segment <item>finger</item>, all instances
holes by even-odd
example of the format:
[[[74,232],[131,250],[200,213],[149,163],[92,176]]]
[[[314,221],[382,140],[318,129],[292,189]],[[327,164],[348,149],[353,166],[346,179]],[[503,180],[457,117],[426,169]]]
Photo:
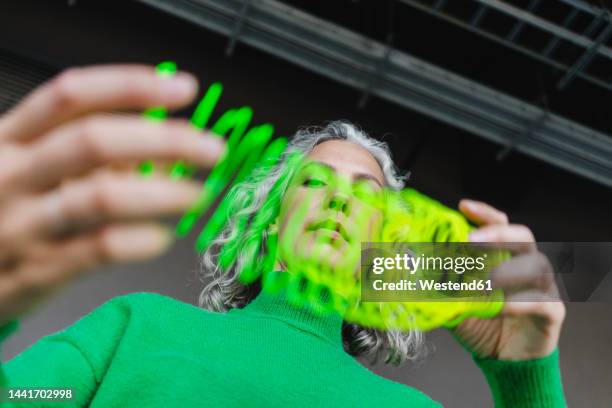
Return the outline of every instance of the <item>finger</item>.
[[[134,65],[109,65],[103,66],[70,69],[36,90],[14,109],[0,120],[0,141],[28,142],[64,122],[92,112],[122,109],[141,109],[153,106],[164,106],[170,108],[177,108],[190,102],[197,93],[197,81],[191,74],[179,73],[171,77],[159,77],[153,67]]]
[[[223,139],[216,136],[207,135],[195,130],[183,121],[169,121],[161,123],[152,123],[137,117],[121,117],[114,118],[99,116],[81,120],[57,129],[46,138],[35,144],[27,156],[23,158],[28,163],[19,167],[29,171],[14,174],[13,179],[5,179],[3,189],[8,190],[41,189],[53,186],[68,177],[77,176],[101,166],[117,162],[148,160],[180,160],[206,167],[212,167],[224,151],[225,145]]]
[[[553,273],[553,269],[551,264],[546,256],[540,252],[536,252],[531,254],[517,256],[505,262],[493,270],[491,277],[492,284],[495,288],[499,288],[503,289],[506,295],[528,290],[539,290],[545,292],[550,292],[555,283]]]
[[[497,224],[499,225],[489,225],[478,229],[470,233],[468,238],[470,242],[481,243],[485,247],[490,247],[509,250],[513,252],[531,252],[536,250],[535,239],[530,229],[526,226],[517,224],[505,225]]]
[[[102,177],[96,176],[67,184],[59,190],[24,200],[6,211],[0,222],[0,246],[5,251],[11,252],[20,247],[27,247],[27,243],[36,238],[56,235],[105,223],[129,220],[139,220],[183,213],[198,199],[202,187],[194,181],[172,181],[166,178],[155,177],[144,179],[136,175],[108,175]]]
[[[97,231],[92,232],[57,243],[49,243],[41,245],[22,263],[18,269],[9,274],[2,275],[1,279],[3,283],[0,287],[4,287],[16,292],[22,297],[30,298],[44,293],[74,278],[80,273],[95,267],[109,263],[145,260],[161,254],[172,244],[172,235],[165,227],[154,224],[131,224],[123,225],[119,224],[105,227]]]
[[[472,200],[464,199],[460,201],[459,206],[460,211],[471,221],[479,225],[504,224],[508,224],[508,216],[503,212],[485,203]]]
[[[22,146],[11,144],[0,144],[0,204],[12,198],[11,190],[15,189],[18,180],[23,179],[25,175],[29,172],[29,155],[27,149]]]
[[[531,291],[526,291],[515,294],[505,300],[503,309],[500,314],[503,316],[538,316],[542,318],[546,321],[561,321],[565,314],[565,307],[562,301],[558,299],[555,295],[544,293],[540,291],[535,290]]]
[[[155,160],[145,160],[147,161],[137,160],[116,162],[112,162],[94,170],[96,174],[105,172],[129,174],[137,173],[143,176],[150,177],[154,175],[173,178],[174,179],[191,177],[174,175],[176,167],[181,165],[189,169],[193,169],[193,165],[189,165],[182,161],[170,160],[163,160],[157,159]]]

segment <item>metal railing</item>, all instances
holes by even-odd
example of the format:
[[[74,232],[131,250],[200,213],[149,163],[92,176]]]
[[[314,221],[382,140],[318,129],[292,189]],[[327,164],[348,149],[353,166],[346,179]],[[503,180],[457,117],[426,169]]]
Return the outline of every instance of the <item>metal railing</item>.
[[[274,0],[251,0],[247,16],[243,0],[139,0],[145,3],[229,37],[228,45],[239,41],[284,59],[362,91],[364,95],[375,95],[503,145],[497,156],[501,159],[511,151],[516,150],[612,187],[612,138],[607,135],[442,69],[391,47]]]

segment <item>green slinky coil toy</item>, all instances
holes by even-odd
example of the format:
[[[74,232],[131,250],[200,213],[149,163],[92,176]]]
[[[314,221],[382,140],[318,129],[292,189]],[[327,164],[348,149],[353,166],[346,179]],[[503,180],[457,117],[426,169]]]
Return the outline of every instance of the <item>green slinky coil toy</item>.
[[[425,331],[444,326],[451,327],[470,317],[489,318],[497,315],[503,306],[503,293],[494,290],[492,295],[471,297],[461,294],[451,297],[444,293],[429,293],[427,298],[416,301],[363,301],[359,270],[363,246],[358,243],[347,248],[332,266],[328,263],[324,251],[314,249],[307,257],[300,253],[301,243],[295,239],[303,230],[304,220],[310,205],[309,199],[304,199],[294,212],[283,234],[285,238],[279,239],[277,235],[269,235],[265,243],[259,234],[245,234],[256,238],[248,245],[247,258],[257,259],[254,264],[244,266],[240,272],[240,280],[247,285],[261,278],[262,290],[273,292],[284,291],[291,302],[297,305],[307,305],[318,313],[341,313],[345,321],[382,330],[398,329],[403,331],[417,329]],[[380,241],[390,243],[398,250],[409,247],[411,243],[464,243],[468,241],[468,234],[473,229],[462,214],[412,189],[408,189],[398,192],[388,191],[359,198],[384,212],[384,221]],[[221,251],[222,266],[226,270],[232,266],[239,246],[230,244]],[[272,207],[279,206],[282,199],[281,178],[270,194]],[[488,265],[496,265],[507,259],[508,254],[497,251],[490,254]],[[266,226],[261,224],[259,213],[248,227],[243,226],[247,220],[242,221],[243,228],[262,231]],[[300,167],[303,162],[299,157],[289,158],[289,166]],[[278,272],[274,266],[278,260],[287,272]],[[266,249],[264,257],[259,257],[255,255],[264,245]],[[427,277],[422,274],[415,274],[413,279]],[[471,247],[459,246],[454,249],[463,248],[469,252]],[[441,274],[432,274],[435,279]]]

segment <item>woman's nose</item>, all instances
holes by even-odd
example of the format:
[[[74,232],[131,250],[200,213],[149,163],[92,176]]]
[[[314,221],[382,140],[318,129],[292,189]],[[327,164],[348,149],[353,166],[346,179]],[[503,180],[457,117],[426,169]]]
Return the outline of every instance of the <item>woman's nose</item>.
[[[344,214],[348,215],[350,210],[350,198],[348,194],[339,191],[335,191],[332,195],[329,200],[329,208],[332,209],[343,212]]]

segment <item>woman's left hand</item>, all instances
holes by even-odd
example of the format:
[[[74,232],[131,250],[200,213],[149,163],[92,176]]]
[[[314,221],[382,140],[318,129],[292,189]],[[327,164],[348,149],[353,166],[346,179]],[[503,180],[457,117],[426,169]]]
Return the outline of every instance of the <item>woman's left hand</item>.
[[[452,329],[454,336],[465,346],[480,357],[489,357],[504,360],[528,360],[547,356],[556,348],[565,314],[565,305],[559,300],[558,291],[554,280],[552,267],[545,255],[538,251],[532,232],[526,226],[509,224],[506,214],[484,203],[470,200],[461,200],[459,207],[461,212],[481,227],[470,235],[470,242],[479,242],[494,243],[496,247],[510,249],[513,253],[513,257],[495,269],[491,277],[493,286],[504,290],[505,297],[503,310],[497,317],[490,319],[469,318]]]

